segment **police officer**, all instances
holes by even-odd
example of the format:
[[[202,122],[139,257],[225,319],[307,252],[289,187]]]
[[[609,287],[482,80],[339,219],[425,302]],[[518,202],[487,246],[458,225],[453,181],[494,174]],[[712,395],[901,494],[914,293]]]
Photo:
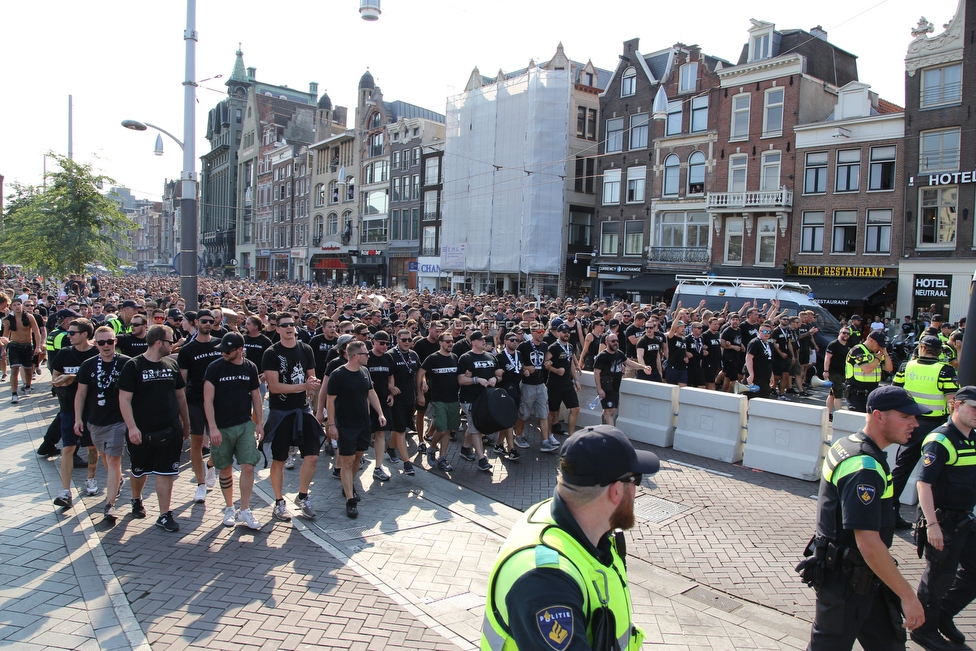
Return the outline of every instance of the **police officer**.
[[[862,325],[863,321],[860,315],[855,314],[850,317],[848,324],[848,328],[850,332],[850,336],[849,345],[853,347],[861,343],[864,339],[862,329]]]
[[[845,372],[845,376],[848,388],[848,402],[850,410],[860,412],[865,412],[868,395],[879,386],[882,374],[882,368],[888,372],[893,372],[893,364],[886,350],[886,336],[881,332],[876,331],[869,334],[865,341],[852,346],[847,356]],[[854,330],[849,327],[851,334],[848,341],[854,341]]]
[[[911,634],[913,640],[929,650],[941,651],[958,648],[944,640],[942,634],[954,644],[965,645],[965,637],[953,623],[953,617],[976,598],[976,538],[973,509],[976,504],[976,442],[973,430],[976,425],[976,386],[966,386],[956,392],[949,420],[926,436],[922,445],[923,464],[917,484],[920,506],[925,519],[927,542],[924,549],[927,564],[918,588],[918,597],[924,607],[926,623]]]
[[[634,525],[633,503],[643,475],[656,473],[660,465],[654,453],[635,450],[623,432],[607,424],[582,429],[566,439],[561,448],[560,472],[553,498],[530,507],[513,528],[497,558],[489,579],[481,645],[482,651],[509,651],[513,649],[601,649],[639,650],[645,634],[632,622],[621,531]]]
[[[867,400],[867,413],[863,430],[835,442],[825,458],[819,492],[817,532],[807,551],[809,558],[801,564],[804,581],[817,587],[817,605],[808,651],[839,651],[852,648],[856,638],[866,650],[904,648],[905,634],[898,625],[913,631],[925,621],[922,606],[909,584],[899,572],[888,550],[893,540],[895,514],[889,470],[883,450],[891,443],[906,443],[916,423],[915,416],[927,412],[901,387],[885,386],[874,390]],[[899,599],[905,622],[898,620]]]
[[[950,364],[938,360],[941,343],[935,336],[926,336],[921,339],[919,350],[920,357],[902,364],[893,381],[894,385],[904,387],[918,403],[928,407],[930,411],[927,415],[918,418],[918,424],[908,444],[899,448],[895,465],[892,472],[896,504],[908,481],[909,476],[919,460],[924,439],[928,433],[944,423],[950,412],[949,403],[958,388],[955,369]],[[895,528],[910,529],[913,525],[899,516]]]

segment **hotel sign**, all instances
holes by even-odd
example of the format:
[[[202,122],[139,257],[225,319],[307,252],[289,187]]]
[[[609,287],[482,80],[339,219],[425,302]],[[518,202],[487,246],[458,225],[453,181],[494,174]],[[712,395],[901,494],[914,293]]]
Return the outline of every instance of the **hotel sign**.
[[[789,272],[795,275],[805,276],[828,277],[873,278],[880,278],[884,277],[885,267],[858,267],[836,266],[804,265],[792,266]]]
[[[917,179],[918,185],[937,186],[953,185],[967,183],[976,183],[976,170],[972,171],[932,174],[927,176],[921,175],[909,178],[909,187],[914,187]]]

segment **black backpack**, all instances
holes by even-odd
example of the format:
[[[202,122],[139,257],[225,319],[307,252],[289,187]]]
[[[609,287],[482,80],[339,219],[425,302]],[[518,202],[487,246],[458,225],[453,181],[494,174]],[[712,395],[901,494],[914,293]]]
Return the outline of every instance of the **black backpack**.
[[[472,404],[471,415],[475,429],[480,433],[491,434],[514,426],[518,417],[518,409],[514,400],[504,389],[495,387],[487,387],[482,393]]]

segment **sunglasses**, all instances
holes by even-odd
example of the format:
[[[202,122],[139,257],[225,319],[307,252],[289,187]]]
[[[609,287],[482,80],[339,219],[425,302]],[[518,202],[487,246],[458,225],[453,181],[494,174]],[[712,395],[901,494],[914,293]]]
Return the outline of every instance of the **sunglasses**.
[[[80,334],[82,334],[82,331],[71,331],[69,330],[65,332],[70,336],[74,336]]]
[[[399,338],[398,341],[408,343],[412,340],[408,338]]]
[[[210,324],[214,323],[214,319],[198,319],[198,323],[205,324],[210,323]]]
[[[771,330],[759,330],[759,333],[762,334],[771,334]]]
[[[130,322],[130,325],[133,327],[137,327],[146,325],[146,323],[144,322]]]
[[[373,343],[374,346],[378,345],[387,346],[389,345],[389,342],[384,340],[375,340]]]
[[[108,339],[106,340],[97,340],[95,341],[96,345],[101,346],[105,346],[114,344],[117,341],[114,339]]]
[[[161,322],[165,321],[165,318],[167,317],[160,316],[156,316],[152,318],[154,321]]]
[[[601,484],[601,486],[607,486],[613,483],[619,482],[624,483],[632,483],[636,485],[640,485],[642,481],[642,474],[633,474],[627,476],[616,479],[610,482],[605,484]]]
[[[294,322],[291,322],[287,323],[278,323],[277,326],[281,328],[291,328],[295,327],[295,323]]]

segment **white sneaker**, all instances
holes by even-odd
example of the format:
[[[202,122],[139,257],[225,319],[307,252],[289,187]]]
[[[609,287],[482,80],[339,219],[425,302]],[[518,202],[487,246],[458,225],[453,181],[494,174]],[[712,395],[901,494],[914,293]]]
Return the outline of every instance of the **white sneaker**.
[[[550,434],[549,439],[550,444],[556,446],[557,448],[561,446],[561,443],[554,435]]]
[[[199,484],[196,489],[194,498],[194,502],[202,505],[205,501],[207,496],[207,490],[205,484]]]
[[[224,513],[222,523],[225,527],[232,527],[236,525],[235,511],[233,506],[228,506],[224,508]]]
[[[524,436],[516,436],[514,439],[515,446],[519,448],[526,449],[530,447],[530,444]]]
[[[236,517],[236,522],[245,524],[249,528],[253,530],[259,530],[264,525],[255,519],[250,509],[248,508],[238,510]]]
[[[88,496],[95,496],[98,492],[98,487],[97,482],[95,478],[86,479],[85,486],[85,491]]]
[[[206,467],[205,472],[205,484],[206,488],[211,489],[215,486],[216,482],[216,469],[213,467]]]
[[[295,465],[293,456],[290,454],[284,465],[284,468],[289,470],[294,469]]]

